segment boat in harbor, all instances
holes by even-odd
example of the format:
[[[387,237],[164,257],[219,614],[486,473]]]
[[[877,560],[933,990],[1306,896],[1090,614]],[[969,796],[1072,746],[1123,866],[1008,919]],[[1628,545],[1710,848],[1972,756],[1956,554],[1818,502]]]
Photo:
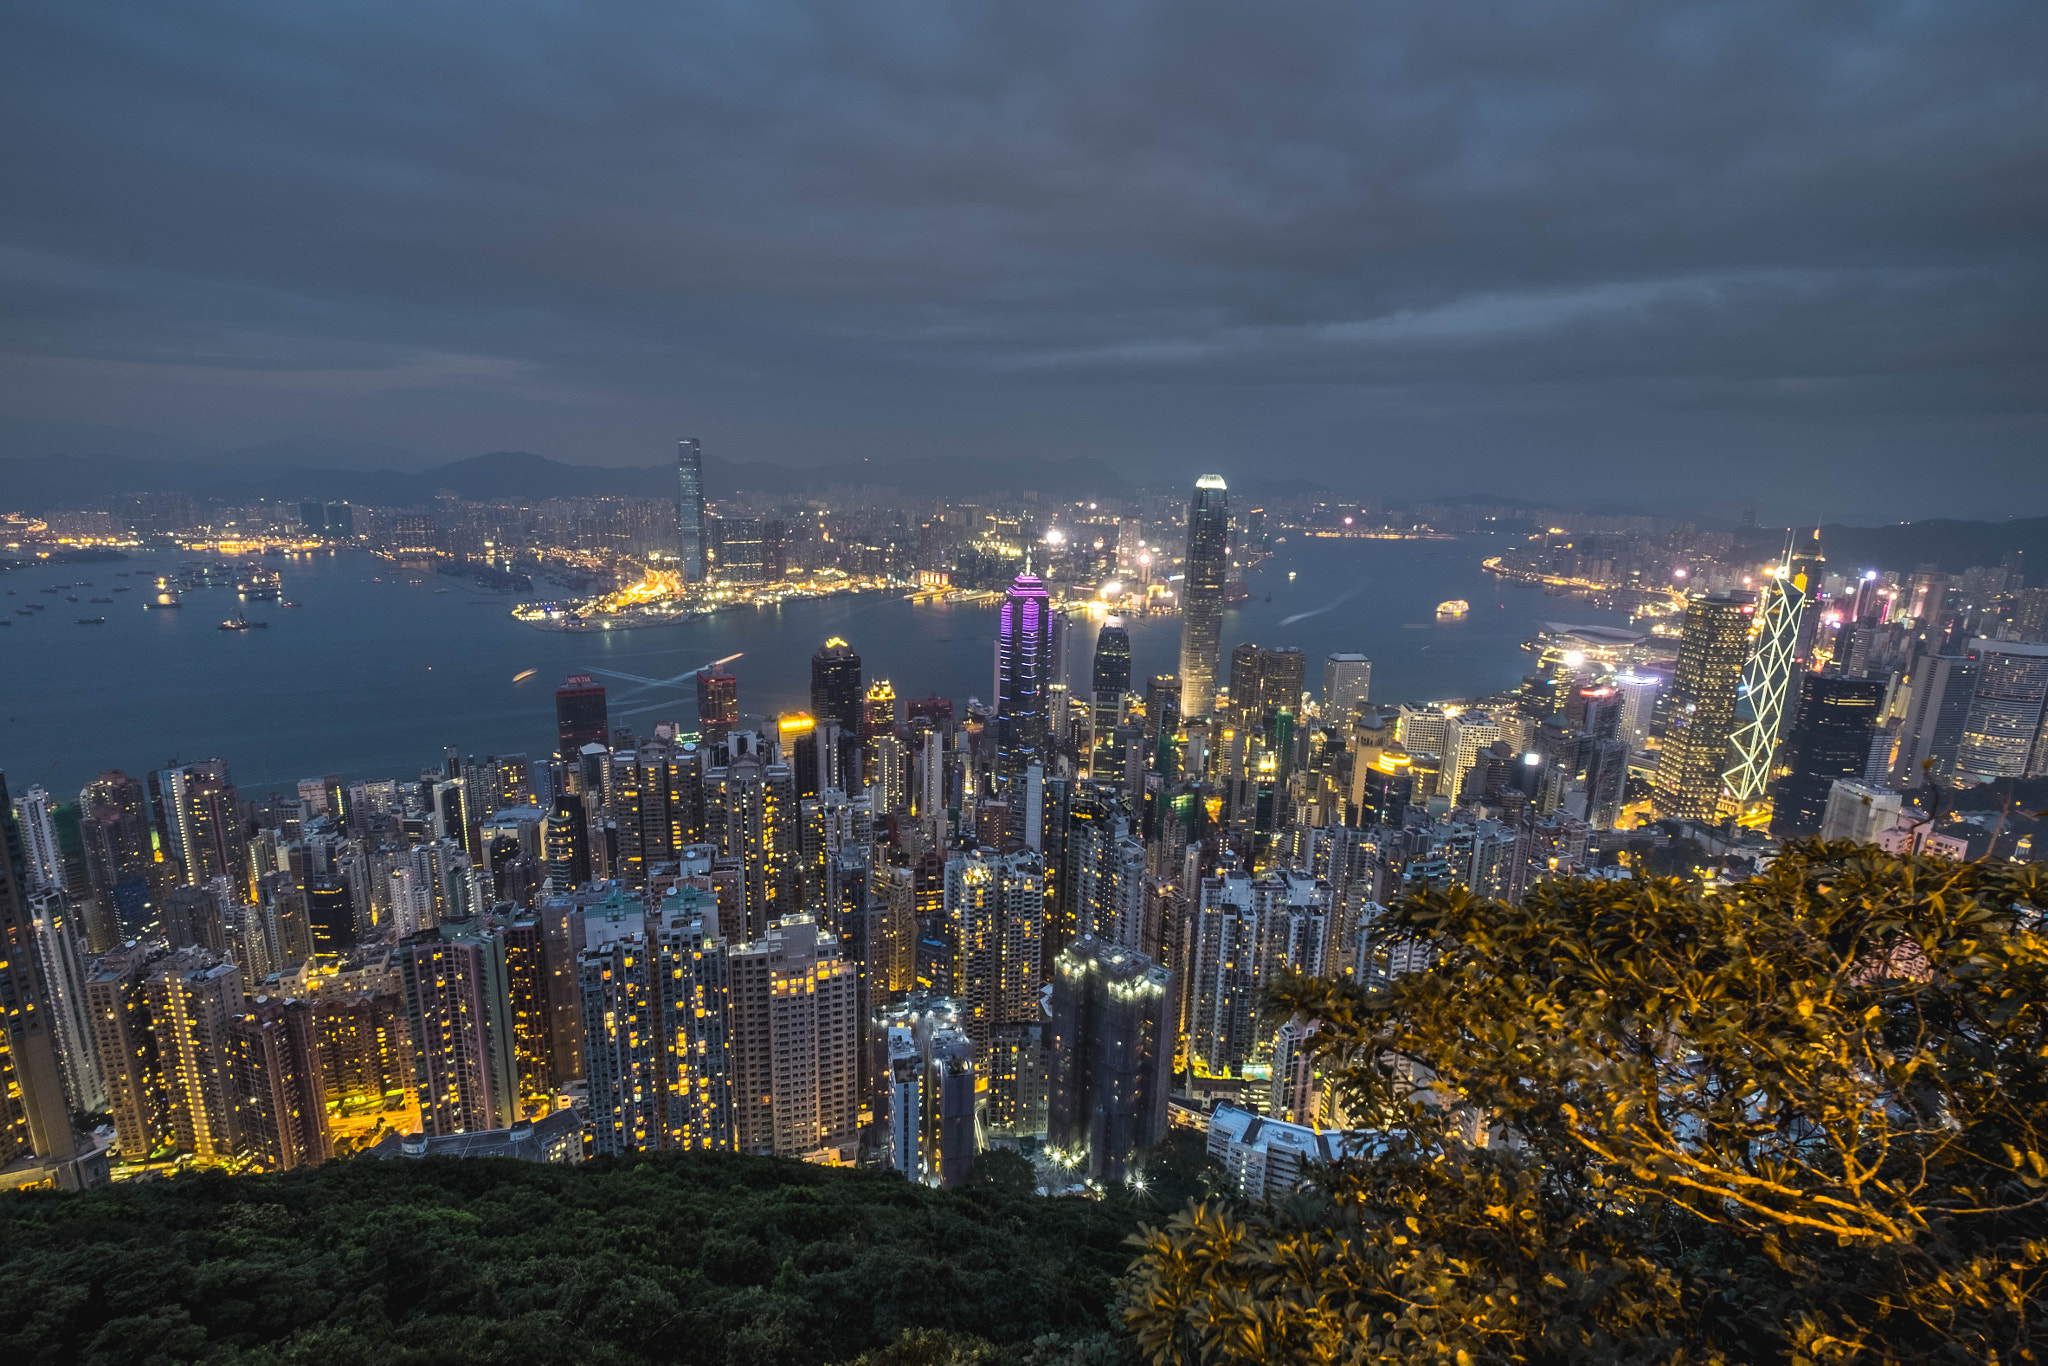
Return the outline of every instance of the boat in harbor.
[[[1459,599],[1441,601],[1436,608],[1436,616],[1441,617],[1462,617],[1470,611],[1470,605],[1467,600]]]
[[[183,604],[177,589],[167,587],[160,589],[153,601],[144,604],[146,610],[168,610],[181,608]]]
[[[98,617],[86,618],[77,619],[77,624],[82,626],[95,625],[102,625],[106,624],[106,619],[103,615]]]
[[[239,609],[234,616],[220,623],[218,629],[225,631],[245,631],[253,629],[267,629],[268,622],[248,620]]]

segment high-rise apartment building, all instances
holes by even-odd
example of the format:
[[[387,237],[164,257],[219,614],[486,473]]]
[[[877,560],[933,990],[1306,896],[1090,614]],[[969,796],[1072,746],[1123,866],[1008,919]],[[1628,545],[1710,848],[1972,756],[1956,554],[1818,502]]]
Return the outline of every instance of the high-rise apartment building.
[[[1184,1026],[1191,1064],[1199,1077],[1239,1077],[1248,1068],[1270,1064],[1273,1034],[1260,1024],[1261,992],[1285,970],[1314,975],[1326,972],[1334,898],[1329,882],[1292,869],[1254,879],[1235,873],[1201,879],[1189,952],[1191,978],[1187,994],[1191,1014]]]
[[[799,817],[794,775],[787,764],[768,762],[756,746],[732,758],[729,764],[708,770],[704,776],[704,842],[715,845],[721,857],[738,861],[740,873],[740,919],[733,928],[748,939],[758,938],[776,920],[797,910],[802,892]]]
[[[1718,819],[1724,768],[1736,719],[1737,687],[1749,655],[1755,604],[1747,594],[1696,598],[1689,604],[1682,631],[1671,705],[1651,802],[1658,817],[1715,823]]]
[[[706,579],[706,557],[708,534],[704,477],[700,443],[695,439],[682,439],[678,446],[679,499],[678,504],[678,548],[681,570],[685,583],[703,583]]]
[[[216,759],[152,772],[149,782],[161,847],[173,866],[175,880],[191,886],[202,885],[224,875],[240,887],[249,883],[244,855],[245,845],[236,808],[236,792],[224,761]]]
[[[1358,653],[1333,653],[1325,657],[1322,686],[1322,704],[1325,723],[1347,725],[1365,710],[1368,703],[1372,661],[1367,656]]]
[[[1810,673],[1802,675],[1796,714],[1779,755],[1778,776],[1772,788],[1771,837],[1781,840],[1818,834],[1825,816],[1830,791],[1837,780],[1860,781],[1866,772],[1887,687],[1883,681]]]
[[[1971,642],[1969,652],[1977,664],[1974,693],[1956,752],[1955,773],[1957,783],[1989,782],[2002,778],[2034,777],[2048,772],[2048,735],[2044,735],[2044,716],[2048,716],[2048,644],[1980,639]]]
[[[1049,759],[1050,717],[1049,685],[1054,674],[1053,614],[1049,591],[1036,575],[1025,573],[1017,575],[1001,607],[997,645],[997,772],[1014,780],[1034,763],[1043,765]]]
[[[157,873],[147,796],[143,783],[120,770],[106,770],[81,791],[79,799],[80,826],[87,877],[94,904],[88,916],[88,947],[95,953],[106,953],[122,940],[143,937],[157,921],[152,882]]]
[[[807,917],[787,917],[770,924],[762,936],[730,953],[730,1045],[735,1143],[742,1152],[794,1157],[849,1155],[855,1143],[859,1090],[859,1031],[856,968],[840,957],[838,941]]]
[[[1200,476],[1187,513],[1188,540],[1180,599],[1182,622],[1179,675],[1182,685],[1181,711],[1184,718],[1206,717],[1213,712],[1221,654],[1222,618],[1229,561],[1229,507],[1226,481],[1218,474]]]
[[[976,1045],[977,1057],[985,1056],[995,1026],[1034,1022],[1038,1016],[1038,992],[1044,981],[1043,945],[1046,937],[1045,870],[1039,855],[1029,852],[1004,855],[984,848],[962,851],[947,861],[945,873],[944,911],[953,964],[952,995],[961,1000],[963,1026]]]
[[[237,1109],[243,1158],[255,1169],[276,1172],[319,1163],[334,1155],[328,1125],[316,1013],[311,1003],[259,996],[231,1014],[227,1039],[229,1082]]]
[[[416,1087],[424,1133],[433,1136],[507,1128],[519,1117],[509,983],[503,937],[483,931],[473,920],[450,920],[401,940],[396,957],[404,985],[413,1049]]]
[[[1133,1157],[1163,1140],[1175,1047],[1173,975],[1144,954],[1085,936],[1067,947],[1054,964],[1050,1002],[1048,1142],[1095,1181],[1122,1181]]]
[[[953,1187],[962,1183],[978,1152],[982,1076],[970,1041],[959,1025],[958,1003],[945,998],[921,998],[877,1015],[875,1026],[881,1065],[877,1070],[884,1101],[878,1109],[887,1126],[885,1156],[889,1165],[908,1179],[935,1186]]]
[[[231,1030],[244,1008],[241,971],[235,964],[205,958],[195,963],[180,956],[155,969],[144,984],[150,1027],[170,1106],[171,1134],[175,1147],[204,1161],[223,1162],[236,1158],[242,1146],[244,1100],[237,1094],[232,1071]]]
[[[48,1162],[63,1162],[76,1152],[59,1055],[55,1013],[36,968],[35,928],[25,894],[28,862],[2,774],[0,778],[0,1167],[32,1154]]]

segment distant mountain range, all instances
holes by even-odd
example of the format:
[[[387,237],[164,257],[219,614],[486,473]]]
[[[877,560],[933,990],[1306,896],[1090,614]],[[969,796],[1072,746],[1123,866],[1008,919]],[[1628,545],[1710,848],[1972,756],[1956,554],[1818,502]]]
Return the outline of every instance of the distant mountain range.
[[[528,452],[504,450],[411,472],[266,462],[241,453],[227,463],[189,459],[159,460],[125,456],[0,458],[0,510],[42,511],[127,493],[170,492],[217,499],[318,499],[381,506],[418,506],[447,490],[469,501],[609,496],[670,499],[677,489],[674,465],[612,467],[566,463]],[[1087,499],[1129,500],[1137,491],[1132,481],[1093,458],[1031,462],[923,458],[883,464],[858,460],[805,469],[761,462],[742,464],[705,457],[706,490],[714,499],[748,491],[776,494],[820,494],[835,488],[893,488],[910,498],[963,498],[1032,492],[1053,503]],[[1308,480],[1270,479],[1236,484],[1243,496],[1258,501],[1306,498],[1329,492],[1323,485]]]

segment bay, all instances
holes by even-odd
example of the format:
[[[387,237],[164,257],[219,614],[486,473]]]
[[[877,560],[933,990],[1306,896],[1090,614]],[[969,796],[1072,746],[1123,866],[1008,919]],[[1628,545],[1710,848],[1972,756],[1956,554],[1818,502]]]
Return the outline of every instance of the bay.
[[[845,636],[862,656],[867,679],[889,678],[900,700],[938,692],[959,704],[992,697],[994,611],[960,604],[915,605],[894,594],[871,594],[720,613],[682,626],[635,632],[545,633],[510,620],[509,599],[431,574],[418,581],[365,552],[266,561],[283,572],[285,597],[301,605],[249,604],[246,613],[268,629],[228,633],[217,626],[241,604],[229,589],[191,591],[181,611],[143,611],[155,575],[188,557],[148,553],[126,562],[37,567],[0,574],[0,613],[14,624],[0,629],[0,765],[15,793],[38,781],[67,801],[101,768],[147,769],[207,757],[224,757],[244,794],[257,795],[308,776],[413,777],[453,744],[467,754],[524,752],[536,759],[554,748],[553,689],[567,673],[599,670],[665,679],[732,653],[745,716],[808,707],[809,657],[828,636]],[[1625,617],[1486,576],[1479,563],[1501,543],[1481,534],[1442,541],[1356,541],[1291,537],[1247,579],[1254,597],[1225,615],[1225,651],[1242,640],[1306,651],[1310,690],[1319,690],[1323,656],[1349,650],[1372,657],[1372,698],[1388,702],[1476,695],[1512,685],[1533,663],[1521,646],[1546,620],[1625,625]],[[694,692],[604,677],[615,722],[648,734],[656,720],[694,716]],[[1178,617],[1131,620],[1134,682],[1177,669]],[[1096,622],[1076,620],[1071,682],[1085,690]],[[1472,603],[1465,618],[1437,619],[1434,605],[1452,597]],[[48,607],[31,618],[13,614],[32,600]],[[105,626],[77,626],[76,618],[104,614]]]

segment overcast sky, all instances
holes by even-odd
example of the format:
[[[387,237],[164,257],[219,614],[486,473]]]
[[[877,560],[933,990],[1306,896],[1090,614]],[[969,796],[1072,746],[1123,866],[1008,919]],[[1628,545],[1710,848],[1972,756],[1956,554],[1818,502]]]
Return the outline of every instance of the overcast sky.
[[[433,460],[510,447],[602,464],[653,464],[687,433],[724,458],[806,464],[866,455],[1097,456],[1140,478],[1206,469],[1308,475],[1393,495],[1475,492],[1671,503],[1741,499],[1834,517],[2048,513],[2048,5],[1934,0],[1916,4],[1290,3],[542,3],[62,2],[0,5],[0,454],[156,443]]]

